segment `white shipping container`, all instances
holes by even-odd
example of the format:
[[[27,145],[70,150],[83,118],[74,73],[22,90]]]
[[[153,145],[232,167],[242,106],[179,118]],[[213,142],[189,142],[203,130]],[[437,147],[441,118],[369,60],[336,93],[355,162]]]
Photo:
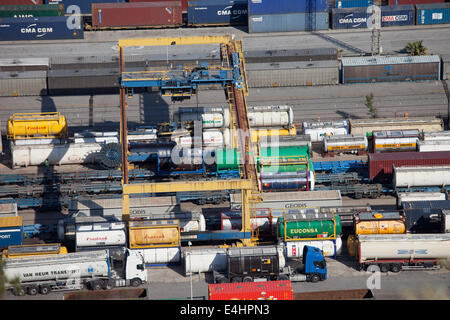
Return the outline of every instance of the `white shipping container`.
[[[182,122],[189,121],[202,121],[203,128],[221,128],[230,126],[230,114],[228,108],[220,107],[222,108],[180,108],[174,115],[174,120]]]
[[[213,271],[222,271],[226,270],[227,266],[227,262],[226,249],[222,248],[215,249],[197,249],[186,251],[184,253],[184,265],[185,275],[189,275],[192,273],[199,273]]]
[[[418,151],[421,152],[433,152],[446,151],[450,151],[450,140],[427,140],[425,141],[419,141],[418,144]]]
[[[435,192],[406,192],[402,193],[398,193],[397,196],[397,207],[401,207],[402,202],[421,201],[431,201],[446,200],[446,197],[445,193]]]
[[[147,265],[156,265],[160,264],[162,265],[174,263],[177,263],[181,261],[181,247],[162,247],[164,248],[157,247],[159,248],[135,249],[129,249],[132,251],[136,252],[140,254],[144,257],[144,263]]]
[[[420,166],[412,167],[405,166],[407,167],[394,167],[393,183],[394,187],[403,187],[426,186],[441,186],[450,185],[450,166]]]
[[[334,244],[332,240],[316,240],[312,241],[297,241],[287,242],[284,244],[285,248],[285,253],[287,258],[295,258],[302,257],[303,251],[304,246],[312,246],[317,248],[323,251],[323,255],[329,257],[334,256],[335,251]],[[342,239],[338,236],[335,241],[336,243],[336,255],[340,255],[342,252]]]
[[[79,164],[95,163],[96,159],[95,154],[101,150],[102,145],[97,143],[83,144],[71,144],[51,145],[46,145],[12,146],[11,151],[11,160],[13,168],[21,167],[42,165],[47,159],[50,165]]]
[[[358,238],[360,257],[360,263],[368,260],[395,259],[446,259],[450,258],[450,234],[393,234],[389,235],[359,235]]]

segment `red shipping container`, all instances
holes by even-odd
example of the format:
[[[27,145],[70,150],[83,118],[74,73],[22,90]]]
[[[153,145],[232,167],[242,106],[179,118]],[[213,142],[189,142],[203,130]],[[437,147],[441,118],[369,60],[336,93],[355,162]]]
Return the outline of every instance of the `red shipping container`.
[[[445,165],[450,165],[450,151],[444,151],[440,152],[402,152],[380,153],[369,153],[369,176],[370,180],[380,180],[392,177],[393,171],[393,164],[397,167],[406,166],[422,166]]]
[[[114,3],[92,4],[92,24],[93,28],[126,27],[147,27],[156,26],[160,27],[175,26],[180,26],[182,22],[181,2],[169,1],[161,2],[131,3]]]
[[[188,0],[181,0],[182,12],[185,13],[187,13],[188,4]],[[129,0],[127,1],[131,3],[134,2],[159,2],[162,0]],[[165,0],[168,1],[174,1],[179,2],[180,0]]]
[[[390,6],[401,5],[405,5],[414,4],[412,5],[419,4],[423,4],[438,3],[442,3],[446,1],[444,0],[397,0],[397,3],[396,0],[388,0],[388,5]]]
[[[249,282],[214,284],[208,284],[209,300],[293,300],[293,289],[289,280],[284,280],[280,281]]]
[[[0,3],[0,5],[41,5],[43,4],[43,0],[1,0]]]

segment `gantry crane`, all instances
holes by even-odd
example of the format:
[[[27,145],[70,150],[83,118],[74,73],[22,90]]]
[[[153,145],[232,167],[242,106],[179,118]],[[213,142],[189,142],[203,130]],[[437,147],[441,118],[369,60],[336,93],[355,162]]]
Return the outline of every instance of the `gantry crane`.
[[[255,236],[251,227],[250,212],[250,203],[261,200],[261,187],[257,178],[256,157],[258,153],[252,143],[247,111],[246,97],[248,89],[245,71],[245,64],[242,49],[242,42],[231,36],[206,36],[200,37],[124,39],[119,40],[120,102],[120,134],[122,158],[123,216],[124,221],[129,219],[129,196],[133,194],[151,193],[213,191],[226,190],[241,190],[242,198],[242,228],[240,232],[240,238],[243,245],[248,246],[254,244]],[[240,179],[227,180],[151,183],[129,184],[128,175],[128,167],[126,97],[133,94],[133,88],[142,87],[158,87],[163,96],[169,96],[174,100],[182,100],[190,97],[197,92],[198,87],[204,84],[221,84],[224,89],[230,108],[232,136],[236,138],[233,147],[237,147],[241,156]],[[217,65],[202,64],[190,66],[185,65],[177,69],[167,69],[139,72],[125,72],[124,61],[124,48],[135,46],[157,46],[196,45],[201,44],[219,44],[221,51],[221,63]]]

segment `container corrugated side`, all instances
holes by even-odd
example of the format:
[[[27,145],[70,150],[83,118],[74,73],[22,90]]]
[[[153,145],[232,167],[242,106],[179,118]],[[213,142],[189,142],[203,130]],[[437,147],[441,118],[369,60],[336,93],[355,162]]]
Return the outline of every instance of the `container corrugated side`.
[[[397,167],[402,166],[440,165],[450,165],[450,151],[446,151],[442,152],[402,152],[380,153],[369,153],[369,180],[391,178],[393,173],[393,164]]]
[[[187,13],[188,1],[189,0],[181,0],[182,10],[183,13]],[[131,3],[134,2],[158,2],[162,0],[129,0],[127,1]],[[165,0],[168,1],[174,1],[178,2],[180,0]]]
[[[397,6],[382,6],[381,9],[382,16],[381,25],[383,27],[389,26],[393,26],[414,25],[415,23],[415,7],[412,5],[401,5]]]
[[[281,14],[295,13],[316,12],[328,12],[327,0],[286,0],[282,1],[276,0],[249,0],[248,3],[249,11],[249,15],[258,15]]]
[[[424,4],[416,5],[416,25],[442,24],[446,24],[450,23],[450,3],[437,3],[435,4]]]
[[[348,8],[367,7],[373,5],[373,0],[336,0],[335,3],[335,8]]]
[[[245,61],[248,63],[259,63],[266,62],[270,63],[275,62],[284,62],[291,61],[295,62],[302,61],[310,61],[333,60],[337,60],[338,52],[337,48],[313,48],[309,49],[289,49],[267,50],[248,50],[244,51]]]
[[[119,27],[159,27],[178,26],[182,24],[181,1],[162,1],[147,3],[142,2],[130,3],[118,3],[96,4],[92,4],[92,25],[94,29],[100,28]]]
[[[47,95],[47,71],[29,71],[27,72],[0,72],[0,96],[34,96]]]
[[[442,3],[446,1],[444,0],[388,0],[388,5],[390,6],[403,5],[410,4],[412,5],[421,4],[438,3]]]
[[[4,5],[41,5],[45,2],[42,0],[2,0],[1,4],[2,3]]]
[[[442,61],[442,79],[445,80],[450,79],[450,55],[441,55]]]
[[[0,59],[0,72],[6,72],[19,71],[23,72],[28,71],[48,71],[49,67],[49,58],[10,58],[6,59]]]
[[[332,25],[333,29],[348,29],[363,28],[367,28],[367,19],[370,18],[366,8],[340,8],[338,9],[333,9],[331,14],[332,18]]]
[[[74,24],[70,21],[76,20],[69,17],[41,17],[39,18],[8,18],[0,19],[0,41],[34,40],[52,40],[75,39],[84,39],[84,31],[81,25]]]
[[[188,12],[187,17],[188,25],[246,25],[248,20],[248,5],[247,1],[239,0],[201,0],[197,1],[188,1]]]
[[[328,30],[329,26],[329,16],[328,12],[314,12],[312,13],[301,13],[281,14],[259,15],[249,15],[248,22],[249,33],[276,32],[303,31]]]
[[[48,4],[63,4],[66,11],[66,13],[73,12],[74,12],[73,9],[77,7],[71,7],[74,6],[78,6],[77,11],[84,15],[90,15],[91,13],[91,7],[93,3],[120,3],[127,2],[124,0],[71,0],[46,0],[47,5]]]
[[[64,9],[63,5],[18,5],[14,6],[8,5],[0,5],[0,18],[6,17],[17,18],[45,17],[50,16],[64,16]]]
[[[304,62],[289,62],[267,63],[246,63],[247,79],[248,85],[252,88],[275,87],[288,87],[314,85],[329,85],[338,84],[339,78],[339,68],[338,61],[330,61]]]

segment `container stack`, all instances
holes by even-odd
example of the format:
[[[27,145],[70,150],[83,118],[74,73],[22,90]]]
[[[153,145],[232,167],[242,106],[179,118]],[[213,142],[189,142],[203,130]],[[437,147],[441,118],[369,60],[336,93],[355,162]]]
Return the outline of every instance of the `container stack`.
[[[329,26],[327,4],[327,0],[289,0],[280,2],[275,0],[249,0],[248,5],[248,23],[249,33],[272,32],[307,31],[326,30]]]

